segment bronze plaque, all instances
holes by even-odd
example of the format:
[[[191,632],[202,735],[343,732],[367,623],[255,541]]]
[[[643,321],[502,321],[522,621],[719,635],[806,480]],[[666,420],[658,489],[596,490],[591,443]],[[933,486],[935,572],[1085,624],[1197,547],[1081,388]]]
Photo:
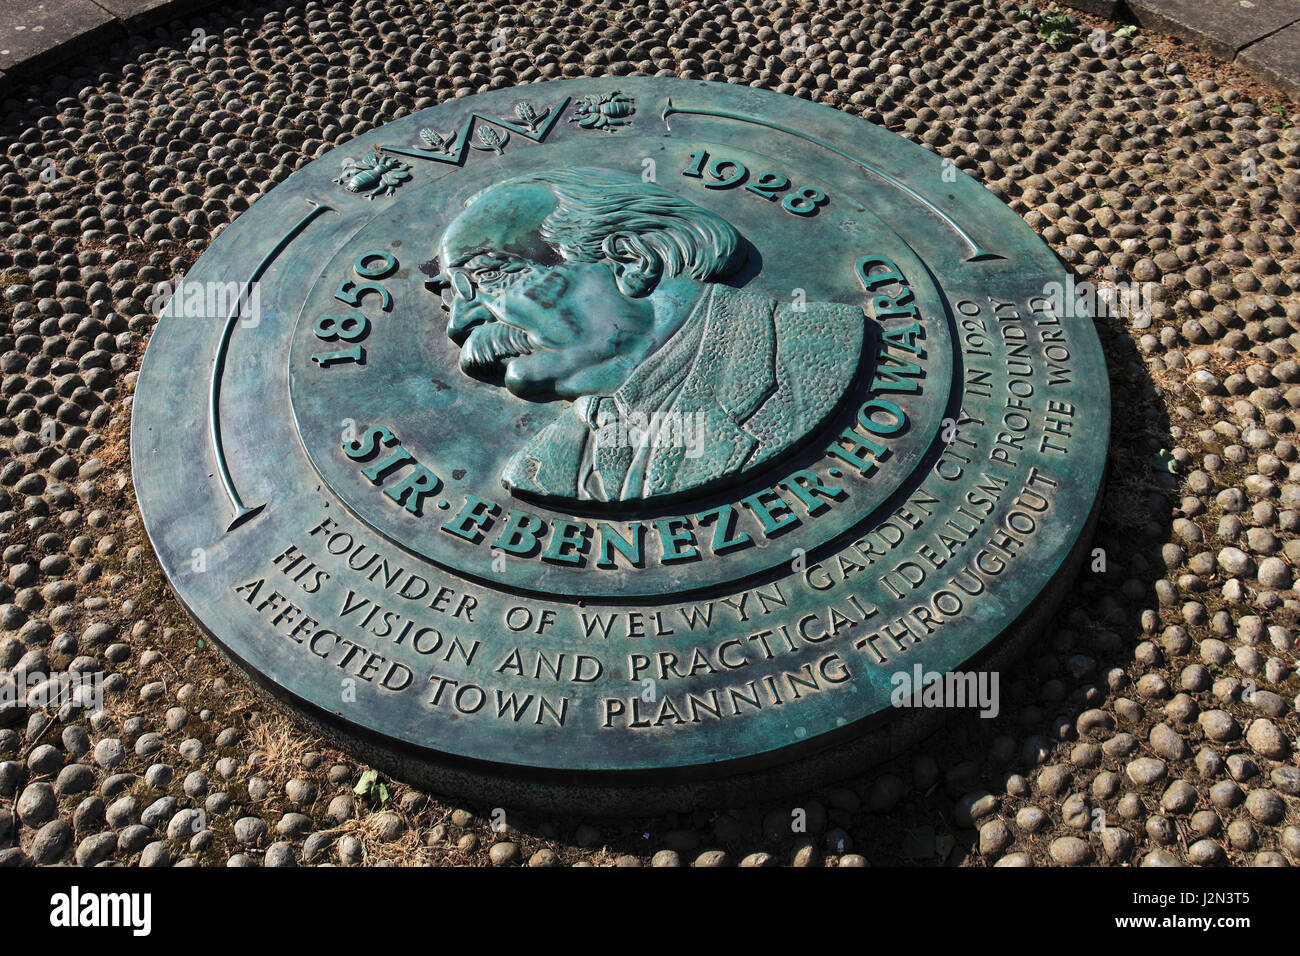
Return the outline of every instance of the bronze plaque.
[[[975,181],[903,138],[826,107],[752,88],[679,80],[624,78],[546,83],[463,98],[385,125],[313,161],[242,214],[180,282],[148,348],[133,407],[133,469],[145,525],[171,583],[201,626],[264,685],[377,762],[431,786],[527,802],[637,809],[804,784],[897,752],[954,704],[996,712],[997,667],[1035,632],[1086,545],[1104,466],[1109,418],[1106,370],[1091,319],[1076,306],[1065,271],[1030,229]]]

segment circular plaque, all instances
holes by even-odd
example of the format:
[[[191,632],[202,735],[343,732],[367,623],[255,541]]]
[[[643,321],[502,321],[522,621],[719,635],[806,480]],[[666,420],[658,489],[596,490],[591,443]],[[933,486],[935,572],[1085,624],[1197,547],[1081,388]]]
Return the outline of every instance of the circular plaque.
[[[1053,254],[1009,209],[950,164],[893,134],[831,109],[752,88],[680,80],[616,78],[545,83],[462,98],[380,127],[313,161],[243,213],[178,284],[152,338],[135,392],[131,458],[142,515],[164,570],[191,615],[262,685],[375,762],[434,787],[522,802],[640,809],[798,786],[896,753],[956,705],[996,713],[997,670],[1047,616],[1087,544],[1108,442],[1108,386],[1100,345]]]

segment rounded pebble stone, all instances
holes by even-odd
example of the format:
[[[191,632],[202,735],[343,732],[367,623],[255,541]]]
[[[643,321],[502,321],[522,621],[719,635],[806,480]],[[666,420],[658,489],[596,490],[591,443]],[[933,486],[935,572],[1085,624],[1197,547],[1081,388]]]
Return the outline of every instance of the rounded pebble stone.
[[[329,848],[334,839],[332,835],[324,832],[317,832],[309,835],[304,842],[301,854],[301,862],[308,865],[318,863],[327,857]]]
[[[398,814],[390,811],[386,811],[375,815],[372,819],[378,838],[386,842],[391,842],[397,840],[405,830],[405,823]]]
[[[170,847],[166,841],[159,840],[147,844],[142,850],[138,865],[142,867],[159,868],[171,867],[172,863]]]
[[[139,824],[131,824],[118,830],[117,834],[118,840],[118,850],[123,853],[130,854],[138,852],[151,841],[154,835],[151,829]]]
[[[965,794],[957,802],[954,808],[954,819],[958,826],[964,829],[974,828],[976,822],[996,810],[997,806],[997,798],[990,793],[977,791]]]
[[[289,838],[293,838],[303,836],[311,830],[312,826],[311,818],[302,813],[294,812],[284,813],[276,824],[275,830],[278,835]]]
[[[1289,766],[1281,766],[1273,769],[1270,773],[1270,780],[1274,787],[1283,793],[1292,796],[1300,796],[1300,768]]]
[[[110,832],[103,832],[85,837],[78,845],[75,855],[77,865],[84,867],[94,866],[111,855],[117,848],[117,836]]]
[[[344,793],[332,798],[326,810],[326,816],[337,824],[343,824],[353,816],[355,805],[352,796]]]
[[[1046,814],[1039,808],[1034,806],[1027,806],[1018,811],[1015,818],[1016,825],[1023,833],[1036,833],[1047,827],[1050,821]]]
[[[129,795],[118,798],[107,806],[105,815],[106,821],[113,828],[119,830],[133,824],[136,818],[136,800]]]
[[[357,865],[363,861],[363,849],[360,840],[350,835],[345,835],[338,842],[336,846],[340,861],[343,865]]]
[[[61,737],[64,748],[74,758],[82,756],[89,751],[91,747],[89,735],[85,727],[79,724],[73,724],[64,729]]]
[[[493,866],[505,866],[515,863],[519,856],[518,846],[512,842],[499,842],[492,845],[489,849],[489,859]]]
[[[41,744],[31,750],[27,760],[28,768],[34,776],[48,776],[56,774],[64,765],[64,755],[58,748],[48,744]]]
[[[1160,757],[1170,761],[1177,761],[1183,759],[1189,750],[1186,741],[1166,723],[1160,723],[1153,726],[1149,735],[1149,740],[1153,751]]]
[[[181,788],[187,797],[196,798],[204,797],[208,791],[208,783],[205,773],[196,770],[186,775]]]
[[[264,867],[279,868],[295,867],[297,862],[293,847],[287,842],[279,841],[272,844],[267,848],[264,859]]]
[[[1179,779],[1171,783],[1162,796],[1161,803],[1162,808],[1167,812],[1179,815],[1189,813],[1195,806],[1199,798],[1196,789],[1184,780]]]
[[[1212,740],[1220,742],[1233,740],[1240,736],[1240,726],[1232,715],[1223,710],[1215,709],[1202,712],[1198,718],[1198,722],[1207,737]]]
[[[1286,814],[1286,808],[1284,800],[1275,792],[1265,789],[1253,789],[1246,795],[1245,807],[1250,816],[1260,823],[1267,825],[1274,825],[1280,823]]]
[[[1229,824],[1227,832],[1229,842],[1235,849],[1244,850],[1253,850],[1258,843],[1258,834],[1253,825],[1247,820],[1234,820]]]
[[[93,753],[94,762],[101,767],[110,770],[119,766],[125,757],[125,751],[121,741],[115,738],[108,738],[101,741],[95,745]]]
[[[40,827],[31,842],[30,853],[32,860],[39,865],[48,865],[58,862],[71,846],[73,838],[73,830],[66,822],[57,819],[49,822]]]
[[[204,822],[202,812],[193,808],[183,808],[175,813],[168,822],[166,829],[167,838],[171,840],[187,840],[202,829]]]
[[[259,817],[245,816],[235,821],[234,828],[234,837],[241,844],[248,846],[256,845],[267,832],[267,823]]]
[[[315,802],[317,794],[317,788],[311,781],[300,778],[293,778],[288,781],[285,788],[286,796],[296,805],[300,807],[309,807]]]
[[[140,818],[142,824],[151,827],[156,827],[161,825],[172,817],[176,811],[177,801],[175,797],[169,796],[163,796],[154,801],[142,811]]]
[[[1013,837],[1011,830],[1003,819],[994,819],[983,824],[979,830],[978,852],[984,856],[995,856],[1001,853],[1011,844]]]
[[[1087,841],[1076,837],[1065,836],[1053,840],[1049,847],[1049,852],[1053,860],[1063,866],[1076,866],[1084,864],[1092,859],[1092,851]]]
[[[79,794],[90,790],[94,785],[95,776],[92,768],[84,764],[69,764],[60,771],[54,783],[56,792],[62,796],[69,796]]]
[[[1290,754],[1290,747],[1286,737],[1272,721],[1266,718],[1258,718],[1250,723],[1246,732],[1246,742],[1258,755],[1275,760],[1283,760]]]
[[[1132,782],[1140,787],[1150,786],[1164,777],[1167,772],[1167,764],[1162,759],[1147,757],[1141,757],[1130,762],[1126,767],[1126,774]]]
[[[1099,835],[1104,854],[1108,860],[1115,862],[1126,860],[1132,852],[1134,844],[1134,840],[1131,834],[1125,829],[1118,827],[1105,827]]]
[[[24,788],[15,805],[15,812],[24,825],[35,828],[40,826],[54,817],[57,811],[57,802],[53,787],[44,782],[35,782]]]

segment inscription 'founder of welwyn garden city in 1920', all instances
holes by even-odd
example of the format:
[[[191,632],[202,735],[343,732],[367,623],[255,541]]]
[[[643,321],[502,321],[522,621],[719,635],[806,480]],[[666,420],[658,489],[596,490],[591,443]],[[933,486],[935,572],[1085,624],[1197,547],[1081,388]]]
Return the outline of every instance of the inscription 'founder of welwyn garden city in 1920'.
[[[1105,365],[1091,320],[1054,305],[1050,290],[1067,278],[1051,251],[997,198],[916,145],[827,107],[742,86],[633,77],[551,82],[457,99],[379,127],[307,165],[242,214],[188,273],[186,282],[258,282],[261,322],[244,322],[239,309],[200,323],[169,306],[152,337],[134,396],[131,449],[142,517],[161,564],[185,605],[248,672],[341,735],[441,787],[492,774],[546,789],[545,806],[560,806],[571,784],[602,795],[602,807],[643,808],[648,783],[696,788],[781,770],[802,782],[895,752],[921,718],[892,708],[893,676],[968,671],[1038,625],[1084,554],[1108,444]]]

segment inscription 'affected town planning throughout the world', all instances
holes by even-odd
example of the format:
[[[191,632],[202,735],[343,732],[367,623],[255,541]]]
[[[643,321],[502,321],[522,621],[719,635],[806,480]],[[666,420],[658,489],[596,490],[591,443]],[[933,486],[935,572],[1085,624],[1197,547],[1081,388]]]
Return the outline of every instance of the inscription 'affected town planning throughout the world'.
[[[848,740],[888,734],[897,673],[959,671],[1049,601],[1085,543],[1104,468],[1109,418],[1107,375],[1092,321],[1060,296],[1068,278],[1044,244],[989,192],[918,146],[843,113],[771,92],[680,80],[624,78],[546,83],[466,97],[385,125],[313,161],[243,213],[180,283],[150,343],[133,405],[133,469],[145,525],[171,584],[203,628],[257,678],[335,729],[418,760],[518,774],[714,776],[800,758]]]

